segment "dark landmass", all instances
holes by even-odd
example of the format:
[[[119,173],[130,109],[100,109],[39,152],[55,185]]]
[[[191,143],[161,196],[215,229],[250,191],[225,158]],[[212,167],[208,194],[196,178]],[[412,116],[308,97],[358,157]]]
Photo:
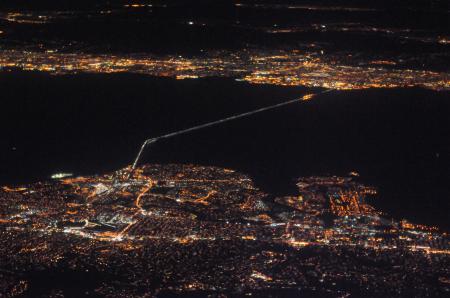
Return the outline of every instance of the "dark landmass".
[[[394,2],[387,0],[380,0],[369,2],[365,2],[357,0],[322,0],[318,1],[306,0],[243,0],[239,1],[231,0],[218,0],[214,2],[207,0],[142,0],[135,3],[150,3],[156,5],[179,6],[184,7],[207,8],[212,9],[218,6],[233,6],[237,3],[260,4],[302,4],[306,5],[319,4],[326,6],[342,6],[390,8],[394,9],[399,8],[406,8],[427,9],[441,7],[445,8],[445,1],[439,0],[432,1],[426,0],[398,0]],[[131,1],[123,0],[102,0],[94,2],[87,0],[62,0],[57,2],[50,0],[42,0],[40,5],[26,0],[7,0],[2,2],[2,7],[25,8],[71,8],[90,7],[117,6],[121,7],[125,4],[129,4]]]
[[[399,68],[426,69],[437,71],[448,71],[449,60],[448,9],[444,7],[444,1],[378,1],[367,3],[360,1],[162,1],[77,1],[2,1],[0,17],[0,49],[12,49],[30,52],[56,51],[60,53],[134,54],[139,53],[166,54],[203,57],[208,52],[219,50],[238,51],[245,49],[271,50],[296,49],[303,53],[322,52],[341,63],[354,64],[376,61],[388,60]]]

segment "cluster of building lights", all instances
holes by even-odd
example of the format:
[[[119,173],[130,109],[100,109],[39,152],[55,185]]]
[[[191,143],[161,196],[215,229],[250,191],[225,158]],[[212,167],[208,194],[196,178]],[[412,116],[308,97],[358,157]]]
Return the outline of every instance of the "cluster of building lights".
[[[436,90],[448,90],[450,86],[450,80],[447,74],[425,70],[395,69],[383,67],[394,63],[389,61],[373,61],[367,66],[359,66],[345,65],[319,55],[301,53],[298,51],[270,53],[255,51],[243,51],[238,53],[220,52],[197,58],[187,58],[179,56],[169,56],[115,55],[71,54],[59,53],[54,51],[40,52],[8,51],[0,51],[0,69],[7,70],[13,68],[32,71],[42,71],[57,75],[83,72],[92,73],[109,73],[126,72],[137,73],[181,79],[192,79],[211,76],[230,77],[256,84],[267,84],[295,86],[321,87],[344,90],[348,89],[389,88],[419,86]]]

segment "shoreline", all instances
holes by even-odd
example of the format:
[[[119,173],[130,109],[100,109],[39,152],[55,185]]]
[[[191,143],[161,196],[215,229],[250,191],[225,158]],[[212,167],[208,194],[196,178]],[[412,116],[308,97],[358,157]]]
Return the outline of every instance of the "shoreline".
[[[449,170],[444,167],[448,159],[450,127],[447,117],[450,107],[447,97],[448,92],[437,92],[416,88],[406,89],[372,89],[361,91],[342,91],[322,96],[307,102],[191,134],[159,143],[144,154],[143,163],[188,163],[232,168],[252,176],[260,187],[272,193],[289,193],[295,178],[316,175],[344,175],[352,171],[360,172],[362,182],[378,187],[382,201],[375,200],[376,207],[399,219],[404,213],[407,219],[448,228],[447,215],[449,190],[446,178]],[[8,113],[1,121],[5,143],[1,153],[4,170],[0,177],[0,185],[21,184],[47,178],[59,171],[86,175],[116,170],[130,164],[143,140],[147,138],[269,105],[310,92],[308,88],[254,85],[229,79],[211,78],[186,81],[127,74],[58,76],[16,73],[0,75],[0,86],[3,90],[5,109]]]

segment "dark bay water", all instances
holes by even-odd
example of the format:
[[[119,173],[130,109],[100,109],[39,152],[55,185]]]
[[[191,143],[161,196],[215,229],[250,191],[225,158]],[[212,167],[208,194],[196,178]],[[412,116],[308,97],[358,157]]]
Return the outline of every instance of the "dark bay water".
[[[438,92],[416,88],[388,90],[378,89],[359,91],[333,91],[308,102],[289,106],[161,142],[145,151],[143,162],[158,163],[190,163],[228,167],[251,175],[259,186],[267,191],[288,194],[295,191],[294,182],[296,177],[310,175],[341,175],[353,171],[359,171],[362,181],[380,188],[380,197],[373,203],[393,216],[421,223],[435,224],[447,229],[450,225],[448,218],[450,191],[450,104],[448,92]],[[21,73],[0,73],[1,104],[0,131],[0,184],[18,184],[45,179],[55,172],[69,172],[77,175],[102,173],[118,169],[130,164],[144,139],[214,120],[316,91],[298,87],[280,87],[249,84],[228,79],[177,80],[127,74],[55,76],[39,73]]]

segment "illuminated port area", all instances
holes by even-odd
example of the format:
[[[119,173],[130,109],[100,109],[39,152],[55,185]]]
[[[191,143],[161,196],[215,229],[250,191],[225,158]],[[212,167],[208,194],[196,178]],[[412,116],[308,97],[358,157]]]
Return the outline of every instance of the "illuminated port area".
[[[394,88],[418,86],[435,90],[450,90],[450,80],[447,73],[427,70],[392,68],[397,62],[388,60],[373,60],[366,62],[364,66],[342,63],[340,58],[332,55],[322,56],[320,52],[304,52],[297,50],[279,50],[269,51],[243,50],[239,52],[220,51],[207,54],[201,57],[164,56],[138,55],[101,55],[78,53],[67,54],[52,50],[42,51],[32,51],[2,50],[0,54],[0,70],[20,69],[30,71],[42,71],[57,75],[66,74],[73,74],[82,72],[91,73],[112,73],[123,72],[145,74],[154,76],[171,77],[179,79],[192,79],[204,77],[229,77],[257,84],[268,84],[290,86],[320,87],[345,90],[350,89],[385,88]]]
[[[198,294],[219,293],[241,295],[261,295],[273,293],[292,295],[314,292],[327,297],[346,297],[350,295],[387,296],[407,296],[412,293],[433,297],[442,296],[450,290],[450,247],[448,235],[432,227],[389,219],[371,205],[371,201],[376,199],[376,189],[354,182],[355,172],[348,177],[310,177],[297,179],[298,193],[290,196],[275,196],[259,190],[249,177],[229,169],[188,165],[146,165],[139,168],[127,180],[128,168],[109,175],[86,177],[69,177],[21,186],[0,188],[0,255],[2,267],[0,273],[0,290],[8,295],[33,294],[38,282],[45,294],[64,294],[65,289],[53,287],[53,281],[36,281],[41,272],[60,272],[58,279],[70,277],[91,280],[79,286],[88,294],[116,297],[189,293]]]

